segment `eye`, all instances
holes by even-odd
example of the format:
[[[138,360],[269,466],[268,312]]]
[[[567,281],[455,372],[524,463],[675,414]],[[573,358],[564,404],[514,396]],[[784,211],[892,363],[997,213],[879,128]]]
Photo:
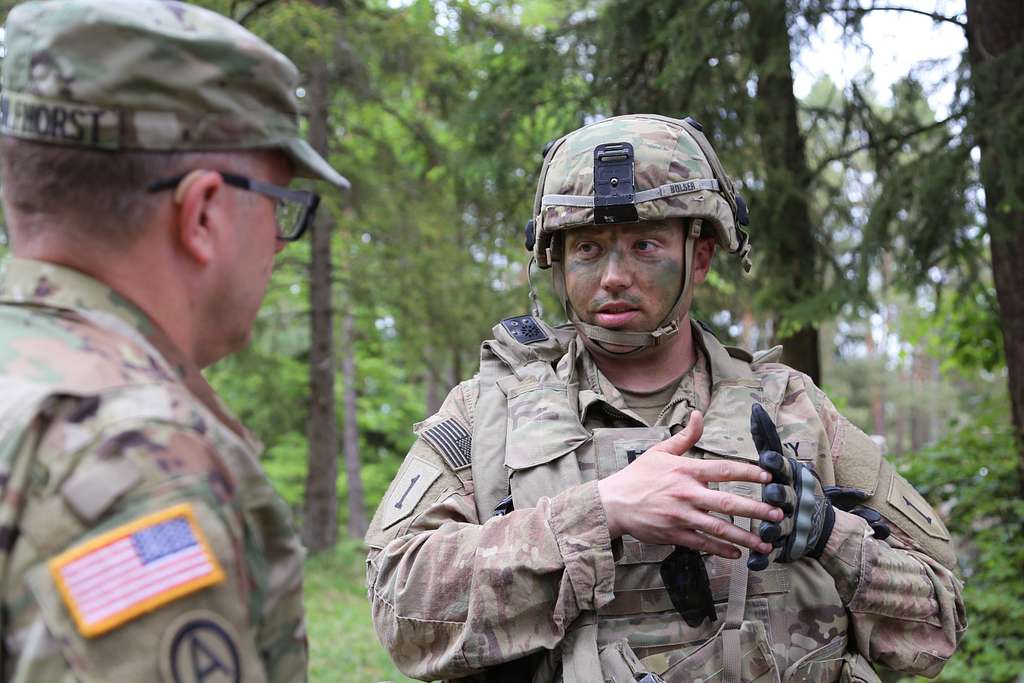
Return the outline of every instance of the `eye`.
[[[654,251],[657,247],[657,243],[652,240],[644,239],[640,239],[634,243],[634,247],[638,252],[647,253]]]
[[[593,242],[579,242],[574,248],[575,255],[585,258],[596,256],[599,251],[598,245]]]

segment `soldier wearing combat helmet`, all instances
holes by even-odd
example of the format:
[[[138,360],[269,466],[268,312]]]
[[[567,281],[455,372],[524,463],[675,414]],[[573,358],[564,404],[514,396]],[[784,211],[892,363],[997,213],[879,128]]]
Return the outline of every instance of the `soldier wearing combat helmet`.
[[[286,57],[224,16],[181,2],[149,0],[56,0],[18,5],[7,16],[0,110],[0,149],[5,217],[14,257],[3,265],[0,282],[0,681],[305,681],[307,660],[301,588],[303,553],[286,505],[276,495],[258,463],[259,444],[225,408],[199,371],[246,344],[278,251],[308,228],[319,201],[314,192],[286,187],[295,175],[348,185],[298,134],[297,70]]]
[[[568,134],[546,148],[526,244],[541,268],[549,268],[570,325],[552,328],[533,315],[503,319],[482,347],[480,374],[454,388],[438,413],[415,427],[418,437],[370,526],[367,584],[378,636],[402,670],[416,678],[580,683],[598,681],[877,681],[872,664],[934,676],[957,646],[966,624],[949,535],[936,513],[885,461],[872,441],[844,418],[810,378],[777,362],[781,348],[752,354],[725,346],[688,316],[693,292],[706,278],[717,247],[750,263],[746,208],[697,121],[636,114],[603,120]]]

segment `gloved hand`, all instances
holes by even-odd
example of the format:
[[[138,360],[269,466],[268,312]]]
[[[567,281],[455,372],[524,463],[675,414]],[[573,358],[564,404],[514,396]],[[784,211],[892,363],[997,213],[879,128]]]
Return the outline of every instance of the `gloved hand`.
[[[758,452],[760,466],[772,474],[772,482],[764,486],[764,500],[782,509],[785,515],[781,522],[761,522],[758,532],[759,537],[779,549],[770,555],[780,562],[792,562],[805,556],[820,558],[834,525],[835,515],[832,503],[825,493],[818,477],[812,469],[795,458],[784,456],[780,437],[773,422],[761,405],[753,404],[751,418],[751,433]],[[760,571],[768,566],[771,557],[751,551],[747,563],[751,570]]]
[[[823,488],[825,495],[829,498],[835,508],[854,514],[866,520],[873,532],[875,539],[884,540],[889,537],[891,531],[885,519],[875,509],[858,504],[869,499],[870,495],[865,491],[853,487],[827,486]]]

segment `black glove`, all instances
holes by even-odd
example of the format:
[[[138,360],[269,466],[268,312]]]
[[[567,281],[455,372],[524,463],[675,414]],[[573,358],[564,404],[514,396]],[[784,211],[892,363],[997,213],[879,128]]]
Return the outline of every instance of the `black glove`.
[[[829,498],[835,508],[854,514],[866,520],[873,532],[875,539],[884,540],[890,536],[891,531],[885,519],[875,509],[858,504],[869,499],[870,495],[865,491],[853,487],[825,486],[824,492]]]
[[[753,404],[751,416],[751,433],[758,452],[760,466],[772,474],[772,482],[764,487],[764,501],[781,508],[786,515],[781,522],[761,522],[758,531],[760,538],[778,548],[771,555],[780,562],[791,562],[806,556],[819,559],[833,530],[835,515],[833,507],[813,469],[794,458],[782,455],[782,444],[775,425],[761,405]],[[757,571],[767,568],[770,557],[751,551],[748,561],[748,568]]]

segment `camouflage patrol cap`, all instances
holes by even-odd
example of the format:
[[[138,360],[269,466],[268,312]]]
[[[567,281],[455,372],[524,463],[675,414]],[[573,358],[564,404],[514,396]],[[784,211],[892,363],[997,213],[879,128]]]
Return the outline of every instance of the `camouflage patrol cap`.
[[[749,244],[746,235],[739,226],[746,222],[746,208],[698,123],[692,119],[677,119],[651,114],[635,114],[605,119],[576,130],[553,143],[547,151],[539,180],[534,210],[536,235],[535,254],[539,266],[546,267],[558,256],[549,252],[552,236],[559,231],[606,222],[620,222],[595,210],[595,154],[600,152],[599,146],[619,143],[633,148],[633,194],[620,199],[636,209],[630,212],[631,220],[650,221],[672,218],[699,218],[712,228],[718,244],[728,252],[738,254],[746,261]]]
[[[270,45],[226,17],[193,5],[169,0],[46,0],[27,2],[14,8],[7,17],[0,101],[0,134],[41,142],[106,150],[197,151],[279,149],[292,160],[299,176],[322,179],[341,188],[350,186],[298,133],[297,70],[293,63]]]

